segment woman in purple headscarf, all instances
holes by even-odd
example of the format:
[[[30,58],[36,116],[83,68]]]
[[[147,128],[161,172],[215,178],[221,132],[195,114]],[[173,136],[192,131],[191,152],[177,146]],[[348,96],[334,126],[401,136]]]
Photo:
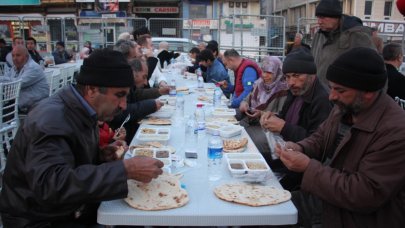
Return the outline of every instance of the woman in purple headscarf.
[[[262,77],[257,80],[256,81],[253,86],[253,90],[250,94],[240,105],[239,110],[242,115],[240,125],[244,126],[246,130],[261,153],[270,151],[265,134],[264,134],[259,122],[261,115],[263,111],[270,111],[277,114],[281,109],[287,97],[288,86],[283,76],[282,69],[282,63],[278,57],[271,56],[267,56],[262,59],[261,68],[263,72]]]

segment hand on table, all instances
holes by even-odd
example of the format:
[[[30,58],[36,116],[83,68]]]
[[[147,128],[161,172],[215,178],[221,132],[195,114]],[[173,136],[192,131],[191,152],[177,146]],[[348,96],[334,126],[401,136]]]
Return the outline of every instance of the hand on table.
[[[159,92],[162,96],[163,95],[169,94],[170,88],[169,86],[163,86],[159,87]]]
[[[125,169],[126,169],[127,175],[129,179],[132,179],[146,183],[150,182],[152,179],[156,178],[163,173],[162,168],[164,164],[160,160],[144,156],[135,156],[135,157],[128,159],[123,160]]]
[[[306,155],[300,151],[295,150],[290,147],[292,145],[288,144],[291,142],[288,142],[285,148],[280,148],[279,144],[276,145],[276,153],[279,155],[280,159],[289,170],[296,172],[304,172],[307,168],[309,164],[310,160],[310,158]],[[297,144],[296,144],[300,149],[301,150],[303,149]]]
[[[125,140],[126,136],[126,130],[123,126],[122,128],[116,130],[114,135],[113,138],[113,139],[117,141],[118,140]]]
[[[226,80],[222,80],[224,81],[220,81],[216,83],[219,84],[222,89],[226,89],[228,86],[228,82]]]
[[[259,119],[261,117],[262,111],[255,109],[249,109],[249,110],[245,112],[248,117],[252,119]]]
[[[285,121],[282,119],[278,117],[271,112],[265,112],[261,117],[260,122],[261,126],[266,129],[271,131],[272,132],[276,133],[280,133],[282,130],[285,124]]]
[[[241,113],[245,113],[247,112],[249,108],[249,104],[245,101],[242,101],[239,107],[239,109]]]
[[[156,111],[158,111],[163,105],[164,107],[164,103],[157,99],[155,100],[156,104]]]
[[[124,152],[128,150],[128,147],[125,141],[123,140],[118,140],[100,149],[100,160],[104,162],[105,162],[115,161],[123,158]]]

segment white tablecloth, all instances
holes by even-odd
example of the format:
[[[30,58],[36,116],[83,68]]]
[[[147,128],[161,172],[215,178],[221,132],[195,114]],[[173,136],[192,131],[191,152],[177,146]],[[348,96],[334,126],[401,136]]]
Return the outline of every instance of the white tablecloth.
[[[228,226],[251,225],[274,225],[295,224],[297,221],[297,211],[291,201],[285,202],[277,205],[258,207],[253,207],[227,202],[219,199],[214,195],[213,190],[216,186],[223,183],[236,182],[238,180],[233,179],[226,167],[225,160],[223,163],[223,177],[218,181],[209,181],[207,173],[208,169],[207,164],[207,139],[208,135],[199,138],[198,145],[198,154],[197,165],[193,167],[172,168],[172,173],[183,173],[184,177],[180,180],[185,186],[191,200],[184,207],[169,210],[157,211],[145,211],[134,209],[129,206],[122,200],[116,200],[103,202],[98,210],[98,223],[106,225],[148,225],[181,226]],[[184,158],[184,153],[185,129],[182,121],[175,121],[170,127],[171,133],[171,137],[168,143],[176,148],[176,153]],[[185,96],[185,110],[186,116],[193,114],[197,102],[197,98],[200,94],[195,92]],[[165,75],[171,78],[176,78],[177,86],[189,86],[193,92],[198,83],[194,80],[186,80],[178,76]],[[272,174],[272,178],[263,184],[281,187],[276,178]],[[249,138],[247,151],[252,152],[258,152],[256,147]],[[213,84],[204,84],[208,87],[213,87]],[[135,137],[131,144],[137,143]],[[156,126],[146,125],[149,127],[156,128]],[[244,136],[248,136],[244,130]]]

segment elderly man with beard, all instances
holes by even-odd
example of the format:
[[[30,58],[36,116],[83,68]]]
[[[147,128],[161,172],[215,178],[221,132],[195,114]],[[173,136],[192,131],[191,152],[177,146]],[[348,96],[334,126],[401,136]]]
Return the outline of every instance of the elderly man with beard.
[[[298,209],[300,225],[310,226],[314,221],[316,214],[320,213],[323,227],[403,227],[405,223],[405,174],[402,170],[405,163],[405,116],[403,110],[382,90],[387,80],[387,75],[383,60],[374,49],[360,47],[352,49],[341,56],[328,68],[327,75],[329,82],[330,92],[329,99],[335,103],[335,107],[322,125],[309,137],[297,143],[287,142],[286,147],[282,149],[278,146],[276,150],[282,162],[291,170],[303,173],[301,191],[293,193],[293,201]]]
[[[285,59],[282,69],[289,87],[289,93],[281,111],[278,115],[271,112],[267,112],[261,116],[261,126],[266,129],[276,134],[280,134],[284,140],[296,142],[305,138],[312,134],[327,117],[332,109],[332,105],[329,101],[327,92],[320,82],[316,75],[317,69],[314,62],[314,59],[308,50],[304,48],[300,48],[291,52]],[[299,188],[301,174],[294,173],[287,170],[279,159],[270,162],[273,170],[278,172],[287,174],[280,182],[285,189],[292,190]],[[265,154],[266,159],[269,160],[268,154]]]

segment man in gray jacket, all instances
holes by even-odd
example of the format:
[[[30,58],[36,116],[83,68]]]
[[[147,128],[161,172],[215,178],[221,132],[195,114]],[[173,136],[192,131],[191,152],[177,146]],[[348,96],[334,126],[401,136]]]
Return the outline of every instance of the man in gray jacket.
[[[374,47],[374,44],[371,38],[371,28],[362,25],[361,19],[353,16],[343,15],[342,12],[341,3],[337,0],[321,0],[316,9],[315,14],[318,19],[319,30],[315,35],[312,44],[311,51],[314,57],[317,68],[317,75],[327,90],[329,90],[326,78],[326,72],[328,67],[335,59],[348,50],[355,47]]]
[[[30,56],[27,48],[21,45],[13,47],[12,54],[13,66],[8,72],[2,80],[7,81],[12,81],[21,79],[21,86],[18,106],[19,108],[19,113],[28,113],[32,108],[36,104],[41,100],[49,96],[49,87],[42,67],[37,64]]]

